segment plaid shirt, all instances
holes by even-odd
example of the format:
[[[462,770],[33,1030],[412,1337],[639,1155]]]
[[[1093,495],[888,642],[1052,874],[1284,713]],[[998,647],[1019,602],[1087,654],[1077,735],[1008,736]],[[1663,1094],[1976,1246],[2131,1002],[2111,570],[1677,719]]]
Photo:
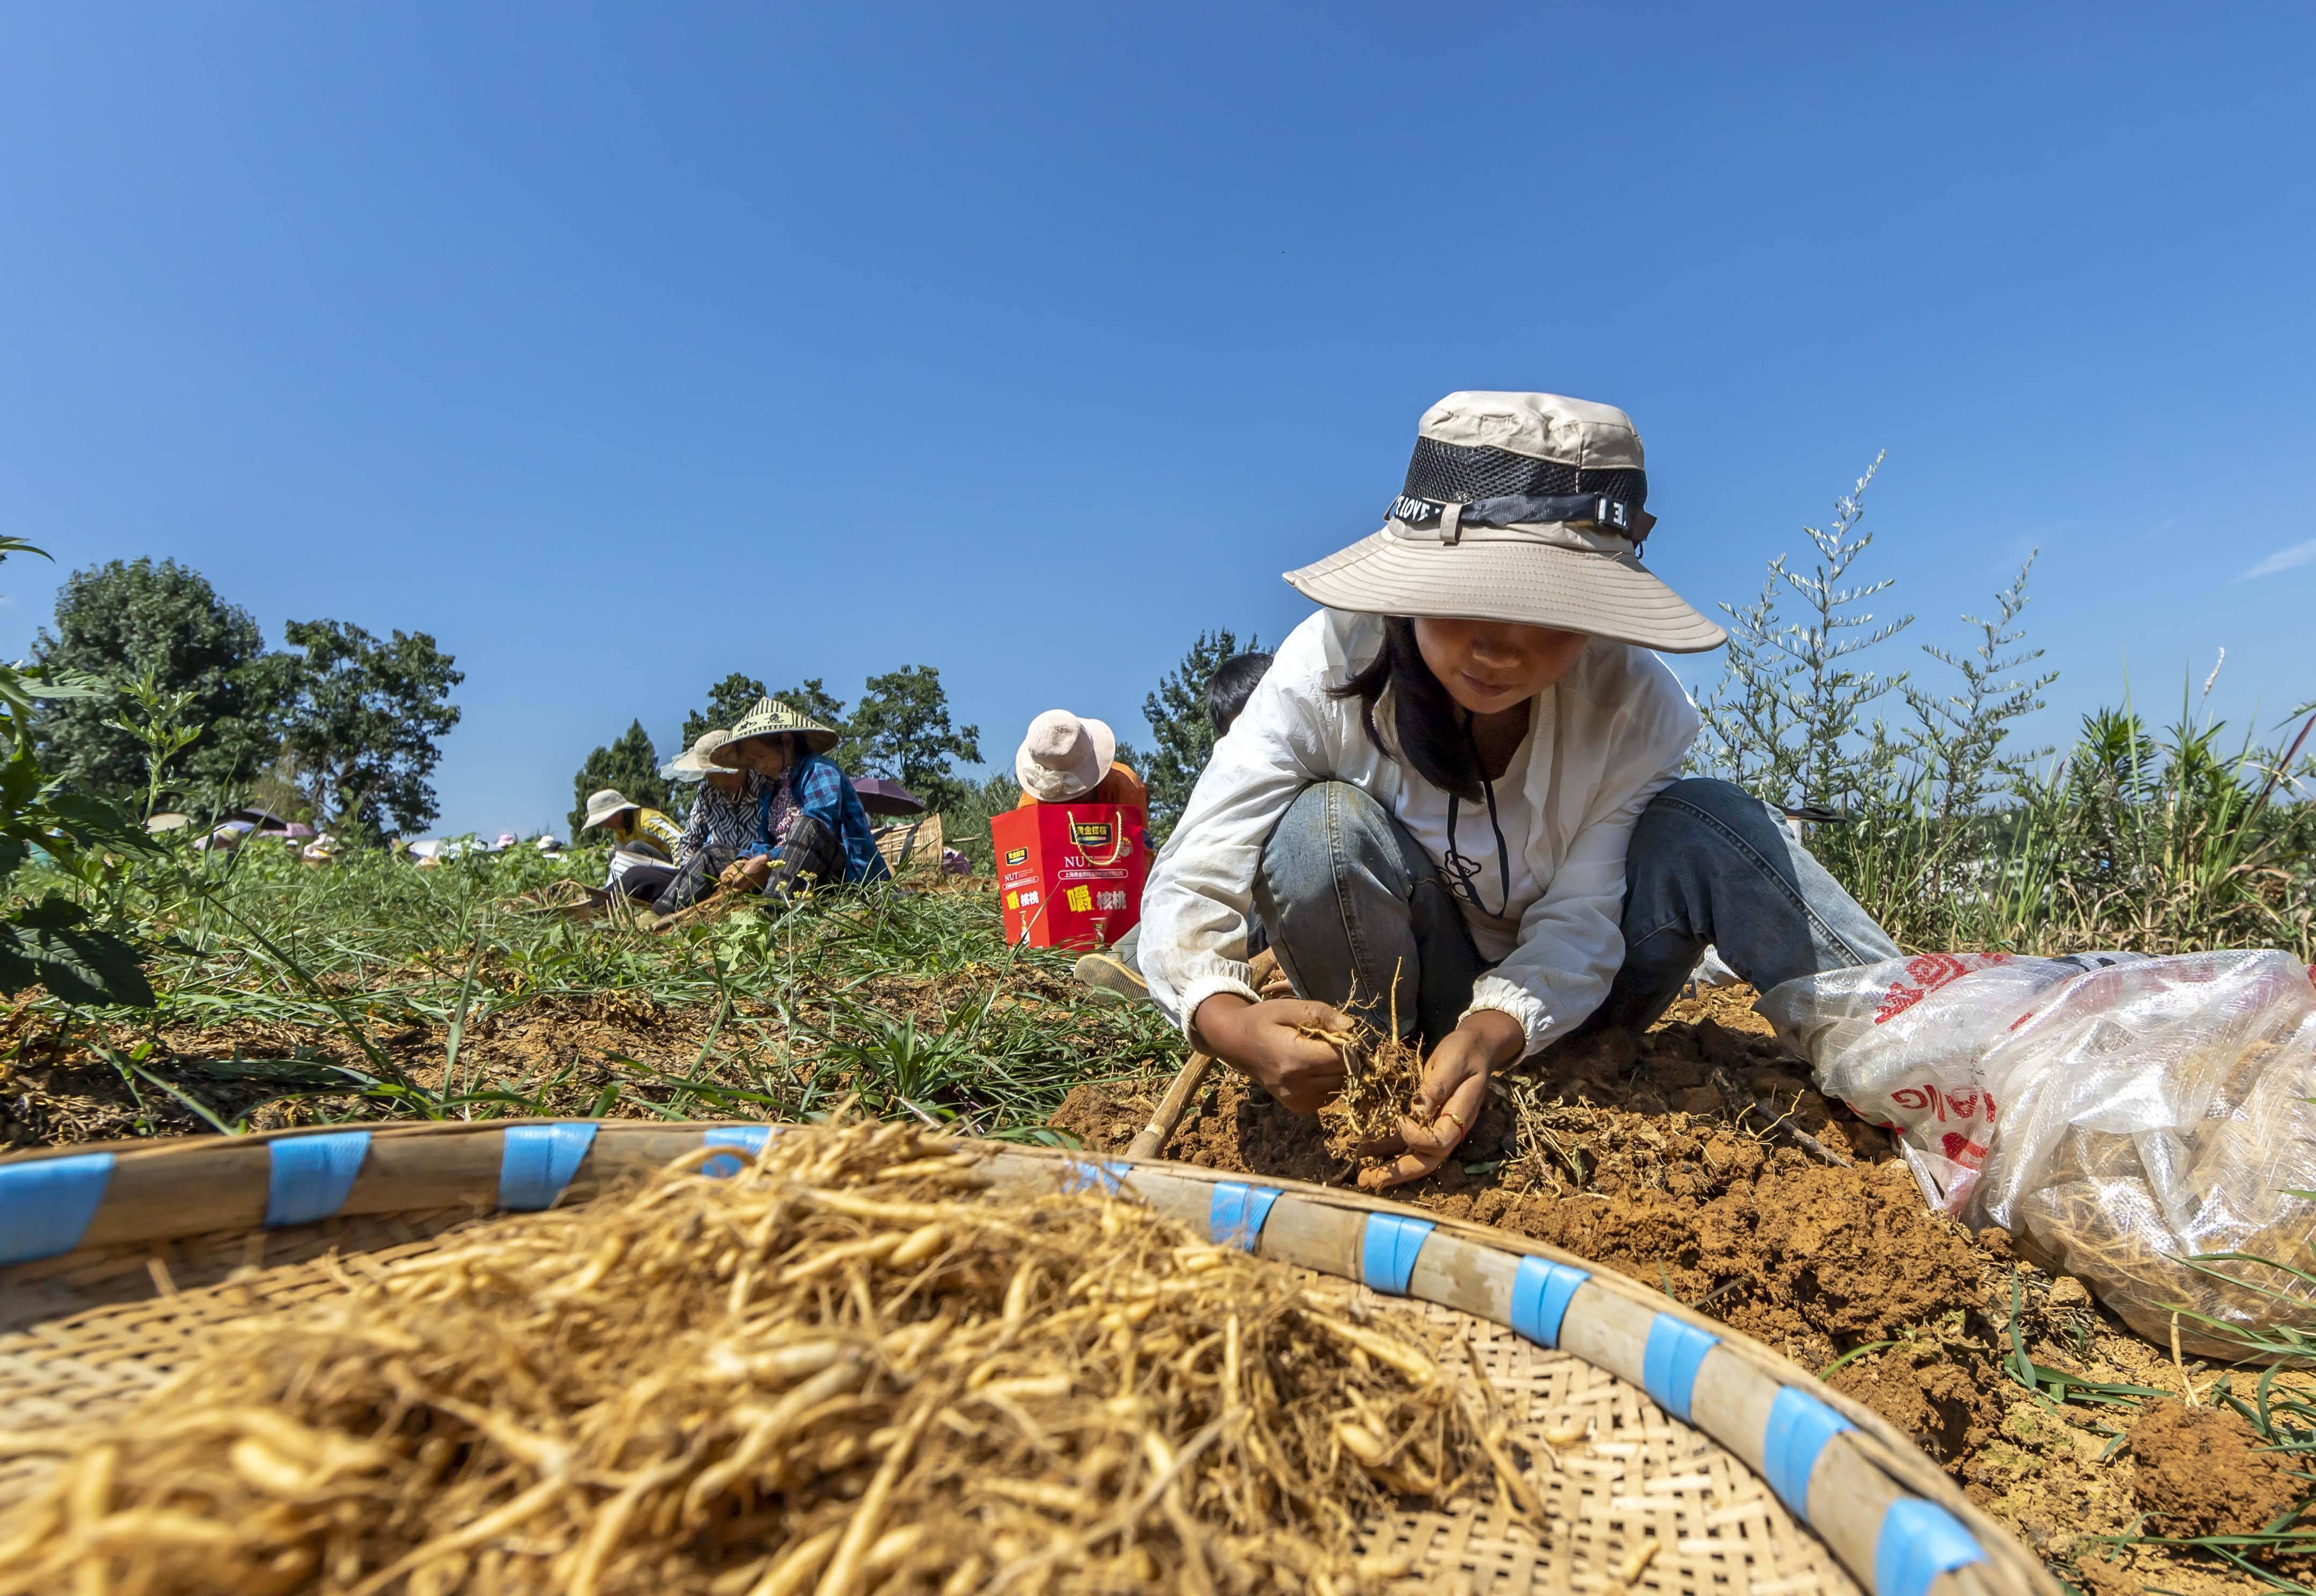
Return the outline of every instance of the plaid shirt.
[[[764,779],[752,771],[746,771],[739,793],[727,796],[708,780],[702,780],[674,856],[680,866],[705,849],[717,848],[735,858],[764,850],[768,843],[762,823]]]
[[[890,872],[877,847],[866,813],[849,779],[834,762],[820,753],[809,754],[789,773],[798,812],[819,820],[840,843],[845,858],[844,878],[851,882],[886,878]]]

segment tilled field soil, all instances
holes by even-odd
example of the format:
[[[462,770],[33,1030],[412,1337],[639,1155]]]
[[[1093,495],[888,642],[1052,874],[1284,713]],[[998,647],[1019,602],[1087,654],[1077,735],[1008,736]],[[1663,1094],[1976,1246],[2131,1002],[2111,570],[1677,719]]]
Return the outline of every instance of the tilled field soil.
[[[1629,1274],[1776,1347],[1892,1419],[2069,1580],[2099,1596],[2151,1586],[2179,1592],[2258,1587],[2253,1578],[2168,1547],[2116,1547],[2107,1537],[2244,1533],[2263,1529],[2299,1487],[2245,1422],[2224,1410],[2151,1399],[2144,1409],[2051,1402],[2003,1369],[2020,1349],[2043,1369],[2206,1398],[2222,1371],[2152,1349],[2098,1308],[2078,1280],[2053,1278],[2014,1256],[2002,1232],[1973,1235],[1930,1210],[1885,1137],[1811,1090],[1805,1066],[1784,1057],[1744,988],[1725,988],[1684,1003],[1643,1039],[1607,1039],[1557,1049],[1503,1084],[1462,1152],[1434,1178],[1392,1192],[1397,1199],[1545,1241]],[[1166,1156],[1215,1169],[1349,1185],[1352,1168],[1329,1154],[1319,1121],[1288,1114],[1235,1075],[1217,1071],[1169,1146]],[[1147,1086],[1084,1086],[1075,1089],[1052,1122],[1096,1150],[1121,1151],[1152,1110]]]

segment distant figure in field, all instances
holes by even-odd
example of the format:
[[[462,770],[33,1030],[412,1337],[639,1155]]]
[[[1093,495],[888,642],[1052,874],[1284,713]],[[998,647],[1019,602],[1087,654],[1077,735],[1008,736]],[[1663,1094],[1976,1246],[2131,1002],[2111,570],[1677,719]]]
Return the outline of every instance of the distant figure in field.
[[[727,732],[702,738],[695,747],[711,762],[684,836],[689,847],[678,881],[657,906],[671,913],[698,899],[709,882],[786,900],[819,887],[888,878],[889,869],[877,850],[866,811],[851,782],[826,753],[839,740],[839,733],[779,700],[766,698],[751,709]]]
[[[1017,753],[1015,769],[1021,790],[1017,808],[1041,803],[1109,804],[1147,808],[1146,787],[1137,773],[1116,758],[1117,736],[1105,721],[1053,709],[1035,717]]]
[[[604,887],[646,903],[655,901],[674,874],[674,858],[683,830],[664,812],[632,802],[616,789],[605,789],[590,795],[582,830],[604,829],[613,841],[613,853]]]

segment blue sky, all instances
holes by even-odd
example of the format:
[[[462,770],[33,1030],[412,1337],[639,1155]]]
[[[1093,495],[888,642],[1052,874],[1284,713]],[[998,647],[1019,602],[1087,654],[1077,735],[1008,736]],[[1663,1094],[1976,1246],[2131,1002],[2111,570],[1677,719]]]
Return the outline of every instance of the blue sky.
[[[0,571],[0,652],[24,652],[65,569],[140,553],[187,561],[267,627],[319,616],[432,632],[468,673],[439,779],[445,829],[560,826],[579,760],[639,715],[664,745],[717,676],[823,677],[846,699],[872,671],[931,663],[997,762],[1038,709],[1065,704],[1145,741],[1140,699],[1203,625],[1279,635],[1305,611],[1278,574],[1370,531],[1401,480],[1415,417],[1455,388],[1547,388],[1623,405],[1648,441],[1656,569],[1696,602],[1741,601],[1879,450],[1874,559],[1921,641],[1944,641],[2039,547],[2030,623],[2061,676],[2044,736],[2124,689],[2165,711],[2228,650],[2214,704],[2263,728],[2316,691],[2316,361],[2308,75],[2316,14],[2301,6],[1170,5],[1144,7],[16,6],[0,17],[0,525],[58,556]]]

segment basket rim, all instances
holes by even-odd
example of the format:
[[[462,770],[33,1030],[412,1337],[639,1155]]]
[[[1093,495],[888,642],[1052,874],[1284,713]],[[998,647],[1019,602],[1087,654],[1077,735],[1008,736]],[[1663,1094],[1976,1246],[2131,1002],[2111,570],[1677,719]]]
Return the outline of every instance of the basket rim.
[[[1332,1240],[1311,1257],[1277,1247],[1260,1218],[1246,1250],[1358,1280],[1362,1271],[1345,1268],[1344,1237],[1371,1236],[1370,1220],[1385,1218],[1385,1231],[1414,1237],[1410,1267],[1432,1238],[1446,1238],[1453,1253],[1537,1262],[1578,1275],[1597,1318],[1607,1303],[1619,1304],[1624,1323],[1647,1324],[1650,1359],[1666,1323],[1692,1330],[1689,1379],[1706,1351],[1717,1351],[1716,1378],[1755,1386],[1760,1410],[1788,1389],[1837,1414],[1848,1458],[1880,1472],[1903,1497],[1921,1498],[1965,1527],[1985,1560],[1946,1572],[1892,1568],[1889,1546],[1868,1556],[1857,1533],[1839,1535],[1799,1508],[1794,1514],[1875,1596],[1923,1596],[1929,1591],[2000,1590],[2056,1596],[2061,1589],[2040,1560],[1972,1502],[1937,1464],[1878,1413],[1761,1342],[1608,1267],[1531,1237],[1353,1190],[1153,1159],[1112,1158],[1054,1147],[958,1137],[986,1155],[994,1178],[1047,1190],[1099,1188],[1150,1203],[1195,1225],[1220,1213],[1218,1189],[1270,1193],[1260,1203],[1266,1217],[1290,1198],[1297,1234],[1326,1232]],[[427,1177],[405,1167],[370,1171],[359,1206],[348,1203],[349,1172],[329,1213],[411,1213],[466,1200],[480,1214],[507,1210],[495,1186],[482,1190],[481,1175],[507,1158],[508,1130],[567,1128],[584,1144],[548,1202],[585,1200],[615,1181],[701,1150],[716,1132],[741,1134],[721,1144],[735,1159],[750,1156],[771,1134],[810,1125],[739,1119],[673,1121],[511,1119],[294,1128],[263,1132],[67,1145],[0,1155],[0,1222],[9,1218],[10,1176],[70,1160],[106,1160],[107,1193],[162,1179],[175,1190],[192,1188],[191,1165],[224,1157],[212,1173],[263,1185],[263,1164],[247,1153],[320,1137],[361,1136],[358,1169],[381,1146],[396,1167],[433,1147],[450,1154],[459,1167],[405,1203],[377,1201]],[[152,1224],[130,1235],[87,1241],[0,1268],[0,1291],[23,1269],[47,1269],[80,1254],[261,1228],[258,1208],[243,1223],[210,1224],[220,1209],[215,1204],[147,1204]],[[1773,1485],[1759,1434],[1724,1434],[1713,1415],[1668,1407]],[[1537,1339],[1491,1304],[1483,1308],[1421,1286],[1402,1271],[1396,1294],[1441,1303]],[[1637,1352],[1625,1368],[1557,1341],[1545,1342],[1648,1390]],[[1815,1499],[1806,1463],[1802,1480],[1804,1508]]]

